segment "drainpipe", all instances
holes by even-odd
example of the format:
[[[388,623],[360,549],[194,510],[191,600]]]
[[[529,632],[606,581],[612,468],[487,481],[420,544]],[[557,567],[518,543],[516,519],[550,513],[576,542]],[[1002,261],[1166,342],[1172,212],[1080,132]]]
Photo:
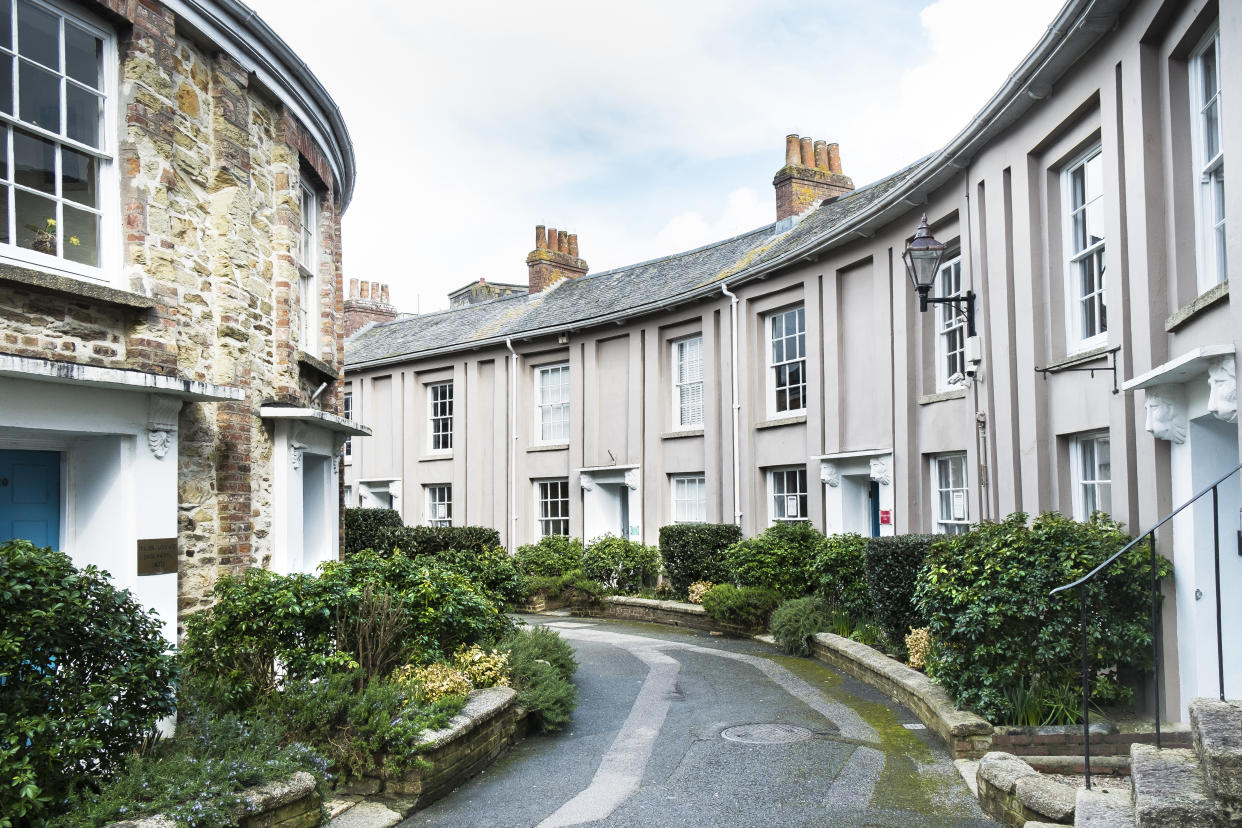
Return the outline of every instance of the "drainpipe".
[[[510,373],[509,416],[511,431],[509,450],[509,501],[510,523],[508,535],[508,550],[510,555],[515,554],[516,546],[517,512],[516,507],[516,446],[518,438],[516,417],[517,401],[517,374],[519,357],[512,345],[512,337],[506,337],[506,345],[511,355]]]
[[[732,461],[733,483],[733,500],[735,508],[735,524],[741,526],[743,514],[740,501],[739,421],[740,404],[738,393],[738,297],[729,290],[726,284],[720,285],[724,295],[731,299],[731,383],[732,417]]]

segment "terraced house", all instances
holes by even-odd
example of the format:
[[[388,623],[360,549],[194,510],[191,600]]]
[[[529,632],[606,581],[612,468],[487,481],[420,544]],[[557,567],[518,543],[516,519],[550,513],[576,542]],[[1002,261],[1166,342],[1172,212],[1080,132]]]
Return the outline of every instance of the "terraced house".
[[[339,447],[346,436],[366,433],[340,417],[343,352],[340,221],[354,185],[354,157],[340,112],[321,84],[267,26],[236,0],[109,0],[102,2],[0,1],[0,538],[17,537],[63,549],[80,565],[97,564],[160,613],[172,638],[177,616],[203,605],[218,575],[254,565],[299,572],[338,555]]]
[[[1104,509],[1135,531],[1154,523],[1240,462],[1235,377],[1242,307],[1229,289],[1242,255],[1242,190],[1225,183],[1226,158],[1242,157],[1242,107],[1229,107],[1226,90],[1242,85],[1242,9],[1235,3],[1072,0],[985,108],[943,149],[866,187],[854,188],[835,146],[791,135],[775,181],[775,222],[702,248],[600,273],[588,273],[589,241],[539,226],[528,258],[528,293],[370,325],[347,343],[346,390],[354,415],[376,430],[345,459],[349,502],[397,507],[409,522],[485,524],[499,528],[510,547],[551,533],[595,537],[609,532],[654,543],[660,526],[675,521],[737,521],[749,535],[778,521],[807,520],[826,532],[960,532],[973,521],[1055,509],[1082,518]],[[1177,566],[1164,603],[1164,703],[1174,713],[1195,696],[1216,695],[1215,597],[1242,591],[1242,559],[1234,548],[1240,507],[1237,475],[1220,488],[1216,527],[1210,503],[1202,499],[1161,530],[1161,549]],[[929,298],[962,296],[958,306],[932,302],[924,313],[901,258],[925,213],[930,235],[946,245]],[[1242,682],[1242,648],[1225,645],[1223,675],[1234,696]],[[1242,604],[1224,601],[1224,630],[1242,626]],[[1213,579],[1213,528],[1220,531],[1220,587]]]

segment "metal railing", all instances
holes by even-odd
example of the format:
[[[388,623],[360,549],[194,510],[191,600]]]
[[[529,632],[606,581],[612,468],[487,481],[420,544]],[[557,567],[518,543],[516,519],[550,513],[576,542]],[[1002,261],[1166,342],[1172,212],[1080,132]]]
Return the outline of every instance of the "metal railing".
[[[1091,788],[1090,755],[1090,724],[1089,713],[1091,668],[1088,651],[1086,585],[1121,557],[1145,540],[1149,543],[1150,557],[1150,583],[1156,747],[1161,747],[1160,663],[1161,629],[1160,609],[1161,605],[1157,559],[1156,531],[1205,496],[1211,494],[1215,583],[1215,607],[1219,697],[1225,701],[1220,562],[1220,534],[1219,487],[1242,469],[1242,464],[1238,464],[1221,477],[1201,490],[1158,522],[1078,580],[1050,591],[1052,596],[1077,588],[1079,596],[1082,651],[1082,662],[1084,774],[1086,787]],[[1238,554],[1242,556],[1242,529],[1238,534]]]

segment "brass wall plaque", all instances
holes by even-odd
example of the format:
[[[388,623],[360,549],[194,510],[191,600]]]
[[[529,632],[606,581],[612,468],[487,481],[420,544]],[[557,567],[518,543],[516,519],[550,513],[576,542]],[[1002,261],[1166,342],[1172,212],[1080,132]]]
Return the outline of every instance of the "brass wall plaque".
[[[142,576],[176,573],[178,564],[178,539],[175,537],[158,539],[141,539],[137,541],[137,575]]]

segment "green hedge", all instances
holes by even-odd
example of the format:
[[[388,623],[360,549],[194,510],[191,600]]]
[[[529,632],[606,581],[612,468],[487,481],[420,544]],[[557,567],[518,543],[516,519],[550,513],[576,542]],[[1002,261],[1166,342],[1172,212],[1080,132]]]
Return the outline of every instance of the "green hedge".
[[[381,544],[379,533],[382,529],[403,526],[400,514],[396,510],[377,508],[346,508],[344,512],[345,539],[344,544],[346,556],[365,549],[380,549]]]
[[[581,540],[564,536],[552,535],[543,537],[535,544],[519,546],[515,554],[515,561],[522,574],[535,577],[557,577],[569,572],[581,569],[584,548]]]
[[[730,576],[737,585],[761,587],[773,590],[786,598],[800,597],[812,591],[817,586],[816,577],[810,570],[824,536],[807,521],[795,522],[780,522],[755,537],[738,542],[727,549],[724,558]]]
[[[702,604],[708,615],[722,624],[749,629],[767,628],[769,617],[775,608],[780,604],[781,596],[773,590],[761,587],[735,587],[730,584],[720,584],[704,593]]]
[[[847,614],[858,622],[873,615],[872,604],[866,576],[866,551],[868,539],[853,533],[822,537],[809,564],[808,570],[815,592],[838,610]]]
[[[0,823],[38,825],[86,768],[91,776],[103,776],[117,769],[128,755],[154,734],[156,722],[174,711],[175,666],[158,617],[144,610],[128,591],[117,590],[106,573],[91,567],[79,570],[66,554],[15,540],[0,543]]]
[[[1098,513],[1083,524],[1054,513],[1043,514],[1028,525],[1026,514],[1016,513],[998,523],[983,523],[964,535],[943,538],[933,545],[918,581],[916,601],[927,622],[933,642],[928,671],[962,707],[973,710],[994,722],[1003,724],[1026,716],[1014,706],[1026,707],[1025,696],[1060,698],[1080,680],[1079,602],[1077,594],[1048,595],[1053,588],[1077,580],[1131,540],[1106,516]],[[1101,704],[1131,699],[1133,690],[1117,683],[1121,671],[1146,671],[1151,667],[1149,550],[1140,543],[1086,588],[1089,613],[1087,627],[1092,699]],[[1160,578],[1173,571],[1168,561],[1160,557]]]
[[[865,567],[874,619],[884,632],[891,649],[904,654],[906,636],[911,628],[925,627],[925,622],[915,603],[915,593],[918,577],[933,543],[944,538],[936,535],[901,535],[869,539],[866,546]]]
[[[653,586],[659,574],[660,566],[659,549],[610,535],[604,535],[586,548],[582,558],[582,570],[586,577],[599,582],[622,593],[635,593],[644,586]]]
[[[720,583],[731,579],[724,558],[725,550],[742,539],[740,526],[732,524],[704,524],[674,524],[661,527],[659,534],[659,547],[665,571],[676,594],[686,595],[690,584],[702,581]]]
[[[498,530],[480,526],[460,526],[440,527],[418,526],[390,526],[381,529],[376,533],[377,551],[387,555],[397,548],[413,558],[422,555],[437,556],[449,551],[484,553],[501,545]]]
[[[832,611],[825,600],[817,595],[787,600],[781,603],[771,615],[770,630],[777,644],[790,654],[802,656],[810,656],[809,638],[817,633],[831,630],[833,623]]]

